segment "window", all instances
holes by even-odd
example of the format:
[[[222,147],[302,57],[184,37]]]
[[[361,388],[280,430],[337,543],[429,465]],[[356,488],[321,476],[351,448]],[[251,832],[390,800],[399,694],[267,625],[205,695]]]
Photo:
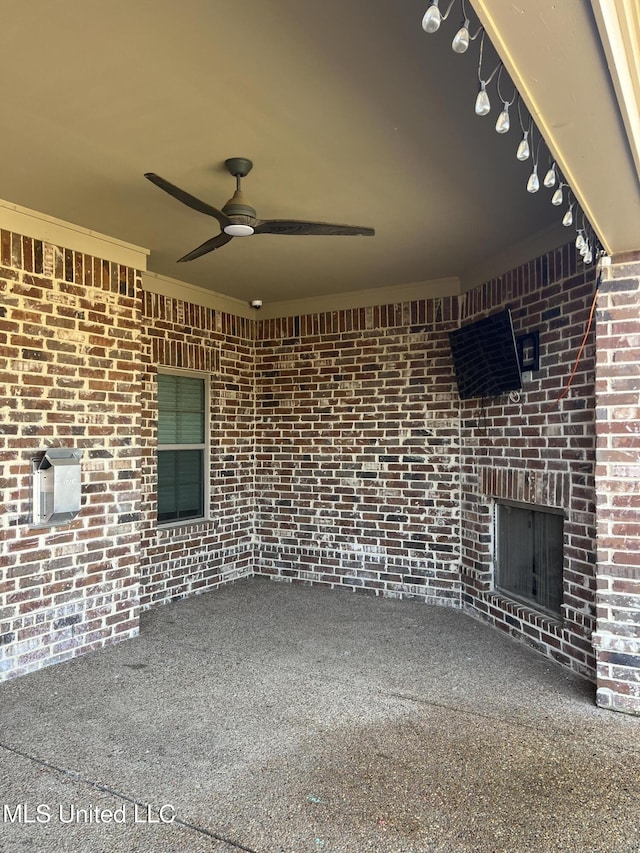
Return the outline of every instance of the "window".
[[[204,518],[207,493],[205,461],[207,457],[207,391],[204,377],[191,374],[158,372],[157,381],[158,417],[158,501],[157,518],[159,523],[169,523]]]
[[[496,562],[496,587],[514,597],[522,599],[539,609],[552,612],[555,616],[561,614],[563,579],[563,512],[499,502],[496,506],[497,545]]]

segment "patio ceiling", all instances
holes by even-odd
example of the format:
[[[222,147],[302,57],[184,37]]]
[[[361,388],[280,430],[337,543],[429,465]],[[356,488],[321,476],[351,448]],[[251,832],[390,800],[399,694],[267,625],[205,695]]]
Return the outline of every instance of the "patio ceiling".
[[[428,0],[323,0],[322,4],[292,0],[250,0],[233,4],[219,0],[66,0],[62,5],[43,0],[5,0],[0,41],[5,70],[0,195],[6,201],[151,250],[147,268],[155,273],[244,301],[260,297],[266,304],[355,299],[351,292],[417,292],[426,296],[467,287],[537,252],[560,244],[568,236],[546,191],[531,195],[524,190],[531,165],[517,162],[518,120],[507,135],[496,135],[497,95],[490,116],[479,119],[472,110],[477,87],[478,42],[462,57],[451,52],[451,39],[459,25],[460,2],[437,34],[427,35],[420,25]],[[620,252],[639,247],[640,195],[638,182],[637,83],[638,10],[632,1],[595,2],[596,15],[584,0],[522,0],[518,3],[478,0],[473,4],[561,167],[609,251]],[[255,164],[243,187],[262,218],[294,218],[368,225],[377,229],[373,238],[256,236],[237,240],[191,263],[176,264],[177,258],[218,232],[216,221],[179,204],[143,178],[151,170],[219,208],[231,196],[235,183],[222,164],[230,156],[249,156]],[[497,61],[490,45],[484,48],[488,71]]]

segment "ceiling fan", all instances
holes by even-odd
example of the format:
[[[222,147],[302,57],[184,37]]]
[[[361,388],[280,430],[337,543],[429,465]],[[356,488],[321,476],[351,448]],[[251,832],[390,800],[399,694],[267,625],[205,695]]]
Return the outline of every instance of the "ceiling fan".
[[[241,187],[241,179],[247,176],[253,166],[252,161],[246,158],[237,157],[226,159],[225,165],[230,174],[236,178],[236,189],[233,197],[226,202],[220,210],[195,197],[152,172],[144,173],[147,179],[188,207],[217,219],[221,227],[222,231],[179,259],[178,262],[191,261],[225,245],[234,237],[245,237],[253,234],[373,236],[375,232],[374,228],[289,219],[261,220],[256,217],[256,210],[244,197]]]

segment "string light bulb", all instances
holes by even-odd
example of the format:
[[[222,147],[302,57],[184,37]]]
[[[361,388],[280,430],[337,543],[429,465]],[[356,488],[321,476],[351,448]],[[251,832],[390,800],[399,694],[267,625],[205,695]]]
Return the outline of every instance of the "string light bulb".
[[[486,91],[486,82],[481,80],[480,83],[480,88],[476,98],[475,107],[475,113],[480,116],[483,116],[489,113],[491,108],[489,97]]]
[[[535,193],[539,191],[540,185],[538,174],[538,167],[540,150],[540,146],[542,142],[542,138],[540,135],[536,148],[536,153],[532,156],[533,164],[532,171],[527,182],[526,188],[529,193]]]
[[[427,9],[422,20],[422,27],[424,31],[431,34],[436,32],[440,27],[442,21],[447,19],[451,10],[455,0],[452,0],[446,12],[442,13],[439,8],[439,0],[430,0],[430,5]]]
[[[504,67],[501,63],[499,70],[496,85],[498,95],[503,104],[503,108],[499,115],[495,125],[495,129],[500,135],[508,132],[510,128],[510,123],[509,108],[515,101],[517,96],[517,92],[514,87],[513,97],[510,101],[505,98],[501,88],[501,84]]]
[[[432,0],[424,15],[422,21],[422,27],[424,31],[431,34],[436,32],[440,27],[442,19],[442,15],[439,8],[439,0]]]
[[[555,160],[545,175],[543,183],[546,188],[551,188],[555,185],[557,181],[556,172],[556,165]]]
[[[480,87],[476,98],[475,107],[476,115],[483,116],[489,113],[491,108],[490,102],[486,87],[493,79],[502,67],[502,62],[499,62],[486,80],[482,77],[482,67],[485,32],[483,31],[480,43],[479,58],[477,74]]]
[[[487,88],[497,74],[497,95],[503,105],[495,124],[496,132],[502,134],[509,132],[511,123],[509,109],[516,101],[519,121],[522,136],[516,150],[516,158],[520,161],[525,161],[532,157],[532,169],[527,181],[526,190],[531,194],[538,192],[541,184],[538,174],[540,147],[543,141],[540,133],[535,146],[533,130],[538,130],[530,113],[527,129],[523,122],[521,110],[521,98],[515,87],[513,97],[510,101],[505,99],[500,87],[504,65],[500,60],[490,75],[485,78],[482,67],[485,31],[481,25],[474,35],[470,34],[468,18],[465,7],[465,0],[461,0],[463,20],[451,43],[453,51],[460,54],[466,53],[472,40],[481,35],[477,74],[479,86],[475,102],[475,113],[480,116],[486,115],[492,110]],[[550,164],[541,183],[550,190],[557,186],[550,201],[555,207],[563,204],[563,188],[568,187],[569,205],[562,218],[562,224],[566,227],[573,225],[575,200],[571,201],[572,195],[569,186],[561,181],[557,171],[557,165],[548,151]],[[593,233],[593,248],[585,236],[584,214],[582,214],[582,228],[576,230],[575,247],[585,264],[591,264],[595,255],[597,261],[604,251],[597,237]],[[445,12],[441,12],[439,5],[440,0],[429,0],[429,5],[422,19],[422,29],[429,34],[437,32],[450,13],[456,0],[451,0]],[[577,212],[581,214],[581,208],[577,206]]]
[[[465,5],[465,0],[461,0],[463,21],[460,27],[456,33],[452,41],[452,48],[454,52],[461,54],[465,53],[468,49],[470,42],[476,39],[482,30],[481,25],[473,36],[469,30],[470,24]]]
[[[530,148],[528,138],[529,132],[530,131],[526,130],[523,132],[523,136],[519,144],[516,152],[516,156],[519,161],[525,161],[529,158],[530,154]]]
[[[461,54],[465,53],[468,49],[470,40],[469,27],[469,20],[465,17],[464,22],[455,35],[452,41],[452,48],[454,52]]]
[[[498,133],[503,134],[508,132],[510,128],[509,108],[510,104],[506,100],[503,103],[503,109],[500,113],[496,122],[495,129]]]

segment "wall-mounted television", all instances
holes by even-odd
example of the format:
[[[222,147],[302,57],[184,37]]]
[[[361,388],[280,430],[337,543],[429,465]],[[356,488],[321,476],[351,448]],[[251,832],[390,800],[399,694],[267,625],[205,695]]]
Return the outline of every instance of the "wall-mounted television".
[[[463,399],[474,398],[491,398],[522,387],[522,378],[510,309],[506,309],[450,332],[449,337],[459,395]]]

